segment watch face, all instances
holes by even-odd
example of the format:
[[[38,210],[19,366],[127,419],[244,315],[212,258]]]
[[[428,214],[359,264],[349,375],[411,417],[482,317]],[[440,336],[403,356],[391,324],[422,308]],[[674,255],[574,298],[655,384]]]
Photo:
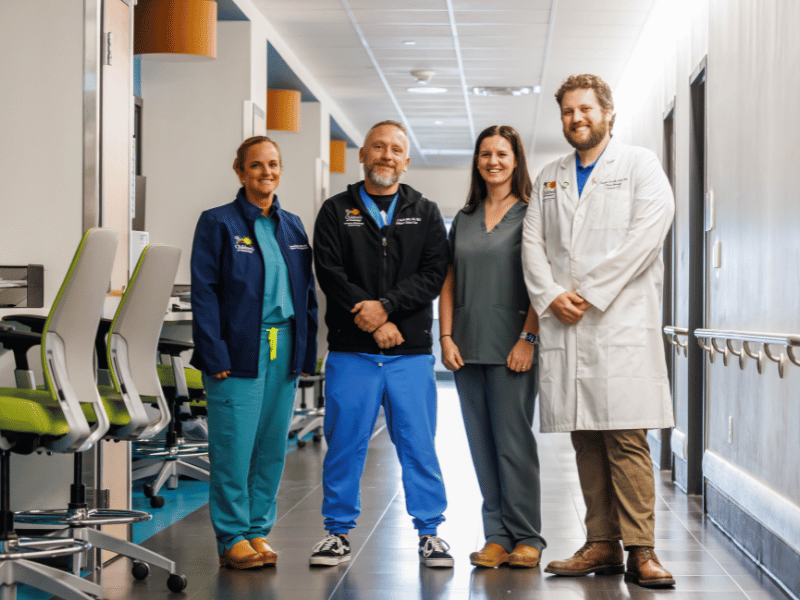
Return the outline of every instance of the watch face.
[[[527,333],[525,338],[526,340],[527,341],[531,343],[535,343],[536,339],[536,337],[534,334],[528,333]]]

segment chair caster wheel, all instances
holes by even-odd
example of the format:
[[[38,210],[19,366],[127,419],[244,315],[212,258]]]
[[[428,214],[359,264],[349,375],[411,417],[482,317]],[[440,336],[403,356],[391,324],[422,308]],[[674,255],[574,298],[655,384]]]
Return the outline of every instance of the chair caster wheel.
[[[322,439],[322,435],[318,433],[315,433],[313,436],[313,441],[315,444],[319,444],[320,443]]]
[[[154,495],[154,489],[152,485],[147,484],[143,486],[143,491],[144,495],[148,498],[152,498]]]
[[[165,501],[164,497],[160,496],[153,496],[150,501],[150,504],[152,508],[161,508],[165,505]]]
[[[295,431],[290,431],[288,434],[288,439],[294,439],[296,436],[297,432]]]
[[[302,448],[306,446],[307,443],[306,440],[305,440],[298,438],[297,440],[297,444],[298,448]]]
[[[138,580],[142,580],[148,577],[150,569],[148,564],[140,561],[135,561],[132,568],[131,572],[134,578]]]
[[[186,587],[188,583],[187,577],[185,575],[177,574],[170,574],[167,582],[167,586],[170,591],[176,593],[183,591]]]

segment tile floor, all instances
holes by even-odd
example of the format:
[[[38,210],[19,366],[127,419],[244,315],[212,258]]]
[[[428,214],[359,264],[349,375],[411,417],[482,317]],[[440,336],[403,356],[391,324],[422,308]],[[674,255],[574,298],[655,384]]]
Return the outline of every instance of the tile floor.
[[[622,576],[564,578],[543,574],[543,570],[475,569],[469,563],[468,554],[483,545],[480,511],[481,500],[467,445],[454,385],[440,382],[439,420],[437,446],[448,493],[449,507],[439,535],[451,544],[456,563],[454,569],[432,570],[418,564],[417,537],[405,510],[399,465],[387,433],[380,420],[373,437],[362,484],[363,512],[351,535],[352,563],[335,567],[308,567],[310,549],[324,534],[321,515],[321,469],[325,446],[311,444],[289,454],[279,497],[279,518],[269,540],[280,555],[278,567],[244,572],[219,570],[207,504],[147,540],[144,545],[174,558],[190,581],[184,594],[171,594],[166,588],[166,573],[154,569],[148,579],[136,582],[129,573],[130,563],[123,558],[106,567],[102,576],[104,595],[108,600],[178,598],[197,600],[345,600],[442,600],[493,599],[586,600],[636,599],[663,597],[678,600],[761,600],[790,598],[703,516],[700,498],[686,496],[669,483],[669,473],[657,474],[657,554],[676,578],[676,589],[650,591],[624,582]],[[569,557],[585,540],[582,519],[584,508],[567,434],[538,434],[542,472],[544,534],[548,542],[543,561]]]

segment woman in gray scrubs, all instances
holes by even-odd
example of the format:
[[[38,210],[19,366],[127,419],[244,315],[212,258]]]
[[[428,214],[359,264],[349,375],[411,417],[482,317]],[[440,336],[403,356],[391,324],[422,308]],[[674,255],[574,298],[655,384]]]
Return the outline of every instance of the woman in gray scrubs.
[[[492,568],[507,563],[515,567],[537,567],[545,542],[541,534],[539,463],[532,425],[537,388],[535,342],[539,323],[528,299],[521,263],[522,225],[533,186],[526,167],[524,148],[517,132],[510,126],[492,126],[483,131],[477,139],[473,160],[471,186],[466,205],[455,217],[450,234],[451,262],[440,299],[441,348],[444,365],[454,373],[472,457],[483,498],[482,513],[486,545],[469,556],[473,565]]]

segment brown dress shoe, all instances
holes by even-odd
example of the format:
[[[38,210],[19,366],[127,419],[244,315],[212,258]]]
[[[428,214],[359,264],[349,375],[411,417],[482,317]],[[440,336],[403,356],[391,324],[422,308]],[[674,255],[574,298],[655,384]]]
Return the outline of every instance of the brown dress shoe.
[[[509,556],[509,564],[511,567],[534,568],[538,566],[540,562],[540,551],[533,547],[521,544],[518,544]]]
[[[652,548],[644,546],[631,546],[629,551],[625,576],[625,581],[633,582],[643,587],[659,587],[674,586],[675,582],[672,576],[660,563]]]
[[[623,562],[623,551],[619,542],[605,541],[587,542],[582,548],[578,550],[572,558],[560,561],[550,562],[544,572],[566,576],[581,576],[593,573],[600,575],[622,574],[626,571]]]
[[[470,558],[471,564],[476,566],[493,568],[509,562],[509,555],[503,547],[495,543],[486,543],[482,550],[470,554]]]
[[[249,540],[251,545],[255,551],[260,553],[264,559],[264,564],[268,566],[276,564],[277,558],[277,554],[270,546],[266,538],[261,537],[257,537]]]
[[[265,564],[263,556],[252,547],[248,540],[242,540],[226,551],[219,557],[220,566],[236,569],[247,569],[261,567]]]

